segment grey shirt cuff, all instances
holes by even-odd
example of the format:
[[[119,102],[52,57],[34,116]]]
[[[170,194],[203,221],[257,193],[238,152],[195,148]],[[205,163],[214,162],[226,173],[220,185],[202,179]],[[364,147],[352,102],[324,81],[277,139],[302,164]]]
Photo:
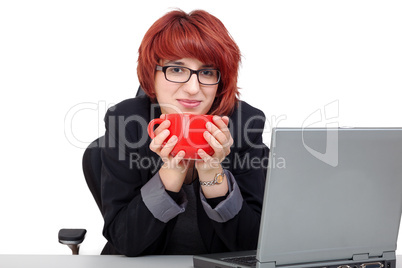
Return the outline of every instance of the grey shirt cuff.
[[[156,173],[141,189],[142,198],[146,206],[150,211],[154,217],[163,222],[166,223],[179,214],[184,212],[188,202],[185,194],[182,188],[179,193],[179,197],[176,203],[169,195],[166,191],[164,186],[160,178],[159,173]]]
[[[201,202],[205,211],[209,218],[217,222],[223,223],[235,217],[239,212],[242,207],[243,199],[239,188],[231,172],[224,170],[226,177],[228,181],[229,189],[229,194],[226,199],[221,202],[213,209],[211,207],[208,203],[203,193],[200,187],[200,192]]]

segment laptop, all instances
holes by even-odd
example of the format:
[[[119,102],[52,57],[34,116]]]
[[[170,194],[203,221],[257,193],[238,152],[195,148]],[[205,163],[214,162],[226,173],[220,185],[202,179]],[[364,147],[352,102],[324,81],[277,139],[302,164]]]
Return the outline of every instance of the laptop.
[[[242,267],[273,268],[315,267],[338,268],[394,268],[396,264],[396,247],[402,209],[402,128],[275,128],[272,132],[269,163],[257,251],[219,253],[194,256],[193,263],[195,268]]]

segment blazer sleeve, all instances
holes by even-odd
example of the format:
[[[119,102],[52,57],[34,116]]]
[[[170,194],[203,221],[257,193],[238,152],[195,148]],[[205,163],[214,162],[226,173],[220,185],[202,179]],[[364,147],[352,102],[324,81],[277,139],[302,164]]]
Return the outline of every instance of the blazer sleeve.
[[[104,147],[101,151],[102,166],[101,175],[101,189],[102,211],[104,222],[103,234],[118,252],[127,256],[135,256],[149,254],[161,254],[166,243],[168,234],[174,220],[163,222],[155,217],[145,204],[141,192],[142,188],[152,176],[151,172],[147,170],[142,170],[133,163],[133,156],[137,157],[141,153],[140,149],[149,146],[142,135],[146,135],[143,131],[143,121],[134,117],[130,119],[126,116],[134,113],[126,111],[127,107],[141,107],[141,103],[131,102],[118,105],[108,110],[105,119],[106,130]],[[167,194],[165,198],[170,198]]]
[[[256,249],[257,247],[264,192],[268,163],[269,148],[263,143],[262,135],[264,131],[265,117],[263,112],[251,106],[244,102],[241,102],[236,112],[231,117],[231,129],[234,142],[231,152],[222,164],[233,176],[242,197],[241,202],[241,207],[237,215],[231,219],[224,222],[221,222],[209,219],[215,233],[214,240],[217,247],[210,251],[222,251],[222,247],[225,251],[234,251]],[[238,199],[233,199],[233,202],[238,202]],[[223,245],[218,246],[221,242]]]

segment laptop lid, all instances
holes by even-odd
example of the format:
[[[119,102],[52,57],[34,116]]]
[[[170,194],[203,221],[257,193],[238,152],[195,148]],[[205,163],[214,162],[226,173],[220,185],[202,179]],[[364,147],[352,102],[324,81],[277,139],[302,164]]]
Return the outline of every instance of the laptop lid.
[[[343,260],[365,260],[369,258],[395,256],[396,245],[402,209],[402,128],[386,128],[318,129],[273,128],[270,155],[270,165],[267,178],[257,254],[257,258],[260,264],[271,263],[282,265]]]

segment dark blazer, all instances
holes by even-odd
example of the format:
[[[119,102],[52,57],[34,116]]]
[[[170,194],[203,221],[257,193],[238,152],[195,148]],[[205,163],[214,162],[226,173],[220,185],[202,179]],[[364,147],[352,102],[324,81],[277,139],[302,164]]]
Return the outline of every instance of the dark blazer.
[[[161,113],[159,107],[151,102],[147,96],[141,96],[136,98],[126,100],[109,109],[105,117],[106,130],[104,147],[101,154],[102,162],[101,180],[102,184],[101,196],[102,200],[102,213],[105,221],[103,233],[108,242],[102,254],[123,254],[127,256],[135,256],[153,254],[164,254],[166,246],[177,217],[165,223],[155,218],[148,209],[143,201],[140,190],[155,174],[159,169],[162,163],[159,156],[149,149],[150,139],[147,133],[147,124],[154,118],[159,117]],[[199,230],[206,249],[209,253],[256,249],[259,230],[269,149],[263,144],[262,137],[265,120],[263,112],[251,106],[244,102],[240,102],[230,117],[229,128],[231,129],[234,142],[230,153],[222,164],[224,168],[232,173],[240,189],[244,201],[238,214],[231,220],[221,223],[211,220],[204,211],[199,197],[197,194],[197,214]],[[194,183],[196,190],[196,194],[200,184]],[[141,158],[142,162],[141,168],[137,165]]]

